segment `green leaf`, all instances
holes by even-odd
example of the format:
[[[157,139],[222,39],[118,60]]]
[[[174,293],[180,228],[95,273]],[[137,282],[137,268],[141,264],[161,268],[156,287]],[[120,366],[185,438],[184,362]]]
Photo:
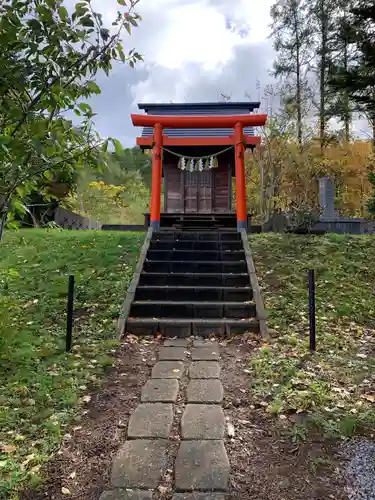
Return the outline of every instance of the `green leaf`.
[[[126,4],[125,0],[117,0],[117,2],[119,5],[126,6]]]
[[[82,2],[81,3],[77,3],[75,7],[75,12],[77,16],[82,16],[86,14],[89,10],[86,4]]]
[[[121,142],[118,139],[112,138],[112,142],[115,147],[115,150],[116,154],[120,155],[121,154],[124,152]]]
[[[65,22],[68,18],[68,13],[67,9],[63,6],[60,6],[58,10],[59,14],[61,20]]]
[[[85,16],[81,18],[79,24],[86,27],[94,27],[95,25],[93,19],[89,16]]]
[[[15,269],[12,268],[8,269],[8,275],[12,277],[20,277],[20,275],[18,271]]]
[[[126,61],[126,57],[125,55],[121,44],[118,44],[117,46],[117,50],[120,57],[123,63],[124,62]]]
[[[101,89],[100,88],[95,82],[91,81],[87,82],[87,88],[90,93],[100,94],[101,93]]]

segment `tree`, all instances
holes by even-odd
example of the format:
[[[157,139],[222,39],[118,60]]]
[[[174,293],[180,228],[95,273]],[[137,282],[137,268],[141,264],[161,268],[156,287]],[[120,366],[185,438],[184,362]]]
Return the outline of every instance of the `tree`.
[[[91,108],[84,100],[101,91],[95,82],[95,77],[99,71],[104,71],[108,76],[115,61],[128,62],[132,68],[141,57],[133,48],[125,55],[121,37],[125,29],[130,34],[132,26],[137,26],[139,18],[134,9],[139,0],[118,0],[119,5],[123,7],[124,12],[118,11],[111,28],[104,26],[101,14],[93,11],[90,0],[83,0],[77,3],[73,12],[69,13],[62,0],[4,0],[0,6],[0,209],[2,222],[0,228],[0,239],[4,228],[10,203],[17,190],[31,191],[42,176],[51,181],[54,171],[78,168],[88,162],[99,165],[104,161],[100,153],[106,153],[108,141],[104,141],[94,132],[92,120],[94,114]],[[81,118],[81,124],[75,128],[65,117],[66,111],[72,111]],[[122,146],[116,141],[115,146],[120,151]]]
[[[346,68],[340,68],[332,77],[330,82],[333,88],[339,91],[345,91],[356,106],[356,110],[366,114],[373,128],[373,142],[375,150],[375,6],[373,2],[368,0],[355,0],[350,10],[348,17],[347,22],[343,24],[343,31],[349,42],[352,45],[354,54],[350,67]]]
[[[326,133],[329,119],[329,115],[328,111],[331,105],[330,100],[330,95],[328,91],[328,79],[329,69],[332,64],[334,49],[334,45],[335,23],[337,19],[340,7],[339,3],[328,0],[311,0],[309,6],[307,20],[314,32],[313,47],[317,55],[312,66],[313,72],[316,76],[318,87],[318,94],[319,98],[316,104],[318,110],[319,124],[319,138],[321,150],[322,156],[327,139]]]
[[[284,103],[289,106],[289,110],[296,116],[296,126],[298,143],[302,146],[303,134],[303,117],[305,113],[306,103],[306,98],[308,94],[307,74],[311,57],[310,49],[312,37],[312,32],[306,20],[306,16],[307,4],[305,0],[279,0],[271,7],[271,15],[273,20],[272,27],[272,36],[274,40],[274,47],[277,53],[277,58],[274,64],[273,76],[278,76],[285,77],[284,90]]]
[[[346,73],[353,62],[353,52],[347,28],[350,17],[350,7],[354,0],[340,0],[340,10],[334,22],[333,44],[333,48],[331,60],[328,70],[328,79],[327,86],[330,96],[330,106],[328,110],[329,117],[338,117],[344,125],[344,137],[346,142],[350,142],[350,128],[352,119],[353,107],[348,92],[345,88],[339,89],[333,87],[331,83],[335,76],[343,72]]]

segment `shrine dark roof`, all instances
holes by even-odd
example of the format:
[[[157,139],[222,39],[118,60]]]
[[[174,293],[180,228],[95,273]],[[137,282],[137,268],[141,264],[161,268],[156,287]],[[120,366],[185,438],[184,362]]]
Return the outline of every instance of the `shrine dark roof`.
[[[198,103],[142,103],[137,105],[139,109],[150,115],[181,115],[185,116],[194,115],[238,115],[249,114],[260,107],[260,102],[247,102],[220,102]],[[165,129],[164,134],[174,138],[207,137],[213,138],[218,137],[226,137],[233,133],[233,129],[223,128],[213,128],[211,129]],[[151,137],[154,130],[150,127],[144,127],[142,133],[142,137]],[[247,135],[253,136],[254,132],[253,127],[246,127],[243,132]]]

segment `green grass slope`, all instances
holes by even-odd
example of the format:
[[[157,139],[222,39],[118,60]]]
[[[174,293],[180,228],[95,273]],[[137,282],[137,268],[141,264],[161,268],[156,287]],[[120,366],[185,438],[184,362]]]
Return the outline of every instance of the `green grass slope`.
[[[36,484],[40,481],[39,474],[40,467],[60,442],[67,424],[74,419],[78,408],[85,404],[85,394],[88,385],[99,383],[106,366],[111,366],[116,344],[115,322],[133,272],[144,237],[143,233],[121,233],[115,232],[22,230],[17,232],[7,232],[4,243],[0,246],[0,499],[17,498],[16,491],[27,484]],[[68,276],[71,272],[76,278],[74,341],[74,352],[65,354],[66,305]]]
[[[318,237],[271,234],[250,237],[257,270],[269,315],[269,325],[272,337],[271,342],[258,348],[251,360],[251,376],[253,391],[260,404],[283,420],[298,423],[292,431],[297,438],[301,436],[311,422],[330,437],[347,436],[373,428],[375,421],[375,249],[375,238],[371,236],[329,235]],[[316,272],[317,318],[317,352],[310,355],[308,347],[309,326],[308,313],[307,268],[314,268]]]

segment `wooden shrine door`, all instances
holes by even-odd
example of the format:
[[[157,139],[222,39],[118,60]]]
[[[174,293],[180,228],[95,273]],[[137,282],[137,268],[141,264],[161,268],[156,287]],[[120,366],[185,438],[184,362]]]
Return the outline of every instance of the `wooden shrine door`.
[[[193,171],[195,172],[186,171],[183,173],[184,177],[184,213],[208,213],[212,212],[213,186],[213,178],[211,170],[205,170],[203,171]]]

